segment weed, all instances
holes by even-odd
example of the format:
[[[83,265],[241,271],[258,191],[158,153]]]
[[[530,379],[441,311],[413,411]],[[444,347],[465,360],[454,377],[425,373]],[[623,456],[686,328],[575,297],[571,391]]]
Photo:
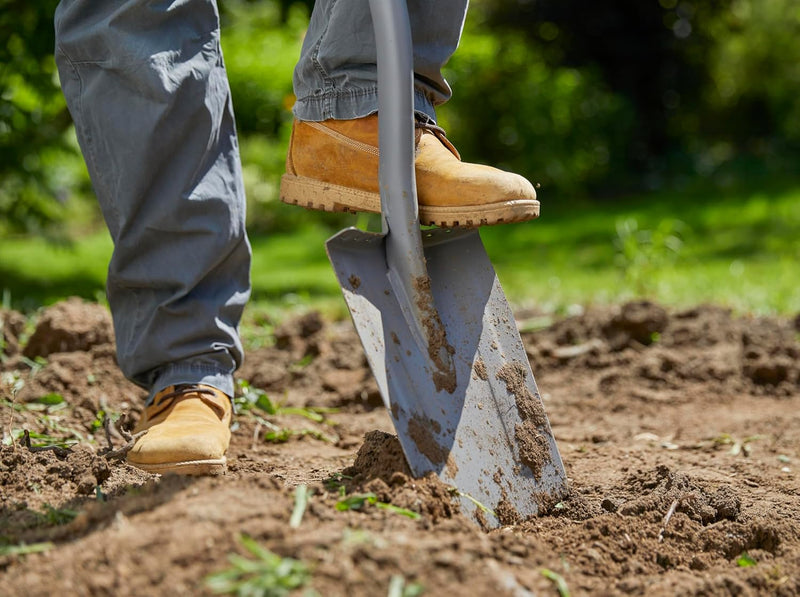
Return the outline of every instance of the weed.
[[[258,388],[254,388],[250,383],[245,380],[240,380],[238,384],[241,391],[241,396],[234,398],[234,402],[238,410],[245,412],[255,409],[260,410],[269,415],[298,415],[319,423],[325,422],[325,414],[338,412],[338,409],[333,408],[315,407],[289,407],[279,404],[274,403],[269,397],[265,391]]]
[[[229,560],[231,564],[229,568],[206,577],[206,585],[214,594],[234,594],[241,597],[259,596],[270,597],[282,597],[303,586],[311,579],[308,568],[303,562],[289,558],[283,558],[259,545],[253,538],[243,534],[239,538],[240,544],[256,559],[249,559],[236,554],[229,554]]]
[[[363,494],[356,494],[340,499],[336,504],[336,509],[340,511],[355,510],[360,510],[366,505],[373,505],[381,509],[387,510],[407,517],[413,520],[419,519],[421,515],[416,512],[387,503],[379,501],[377,497],[374,493],[365,493]]]
[[[296,436],[310,436],[325,442],[334,443],[338,440],[316,430],[306,428],[300,429],[283,428],[268,421],[257,414],[260,412],[271,416],[284,415],[295,415],[303,417],[316,423],[329,424],[324,415],[335,412],[339,409],[311,407],[289,407],[273,402],[265,391],[254,387],[244,379],[238,382],[241,394],[233,399],[238,412],[252,418],[258,423],[270,429],[264,435],[265,441],[276,443],[283,443]]]
[[[7,424],[3,427],[3,434],[2,441],[3,445],[8,445],[12,443],[12,438],[14,419],[14,414],[17,409],[17,405],[16,401],[18,392],[24,387],[24,381],[20,375],[16,372],[5,372],[0,380],[4,386],[8,388],[11,399],[10,401],[3,398],[0,402],[5,406],[9,407],[9,415]]]

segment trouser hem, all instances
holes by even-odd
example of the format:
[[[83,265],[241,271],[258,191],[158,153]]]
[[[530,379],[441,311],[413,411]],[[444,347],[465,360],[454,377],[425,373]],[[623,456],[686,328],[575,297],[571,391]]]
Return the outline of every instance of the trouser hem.
[[[332,92],[324,94],[299,98],[294,106],[293,111],[296,118],[305,121],[322,121],[330,119],[343,120],[350,120],[367,116],[378,111],[378,92],[376,87],[352,92]],[[431,101],[419,90],[414,91],[414,109],[418,114],[426,116],[435,122],[435,110]]]

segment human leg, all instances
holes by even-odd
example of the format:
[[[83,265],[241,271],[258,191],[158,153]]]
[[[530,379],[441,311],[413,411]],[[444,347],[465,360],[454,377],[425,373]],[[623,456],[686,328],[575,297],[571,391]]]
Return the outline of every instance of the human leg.
[[[286,171],[281,183],[281,199],[288,203],[325,211],[380,212],[378,173],[377,77],[375,41],[368,0],[325,0],[316,3],[294,78],[297,101],[294,110],[296,116],[288,153]],[[417,125],[415,166],[420,222],[446,227],[459,226],[471,227],[528,220],[539,216],[539,205],[533,185],[521,176],[486,166],[464,163],[442,129],[435,126],[435,107],[449,99],[451,92],[440,71],[458,45],[467,6],[466,0],[427,1],[408,0],[414,56],[414,99]]]
[[[118,362],[126,376],[155,395],[167,388],[201,384],[233,396],[233,373],[243,358],[237,326],[249,293],[250,250],[244,227],[245,202],[229,88],[219,44],[219,22],[215,0],[191,0],[176,5],[132,0],[97,3],[85,0],[62,0],[56,12],[56,58],[62,85],[99,202],[115,246],[108,273],[107,290],[115,326]]]
[[[344,120],[364,117],[377,111],[377,91],[376,46],[368,0],[317,0],[314,8],[294,76],[294,86],[297,99],[294,109],[295,116],[302,121]],[[435,120],[434,107],[450,99],[451,89],[441,74],[442,68],[458,46],[467,9],[468,0],[408,0],[414,56],[415,86],[415,110]]]

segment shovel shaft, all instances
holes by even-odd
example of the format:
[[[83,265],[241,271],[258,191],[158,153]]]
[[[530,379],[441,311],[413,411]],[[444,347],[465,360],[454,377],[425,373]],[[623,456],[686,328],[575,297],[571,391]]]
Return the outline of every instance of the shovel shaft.
[[[441,381],[436,385],[447,390],[455,383],[451,347],[447,344],[445,331],[431,293],[420,232],[414,166],[414,114],[413,95],[414,91],[413,52],[409,16],[405,0],[369,0],[377,48],[379,131],[379,175],[383,228],[386,239],[386,253],[389,279],[403,309],[404,315],[418,343],[428,350],[435,376]]]
[[[380,148],[379,171],[381,203],[385,232],[389,231],[402,242],[408,245],[419,245],[418,212],[413,157],[414,145],[413,76],[412,46],[409,19],[405,3],[395,0],[369,0],[375,34],[378,68],[379,144]]]

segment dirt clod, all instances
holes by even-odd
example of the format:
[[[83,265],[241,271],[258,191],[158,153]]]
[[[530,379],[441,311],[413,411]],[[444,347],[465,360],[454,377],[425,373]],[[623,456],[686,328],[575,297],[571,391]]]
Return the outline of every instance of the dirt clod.
[[[101,306],[85,302],[78,298],[71,298],[44,310],[23,352],[27,358],[46,357],[52,353],[65,352],[85,352],[97,345],[111,344],[114,338],[112,321],[109,312]]]

